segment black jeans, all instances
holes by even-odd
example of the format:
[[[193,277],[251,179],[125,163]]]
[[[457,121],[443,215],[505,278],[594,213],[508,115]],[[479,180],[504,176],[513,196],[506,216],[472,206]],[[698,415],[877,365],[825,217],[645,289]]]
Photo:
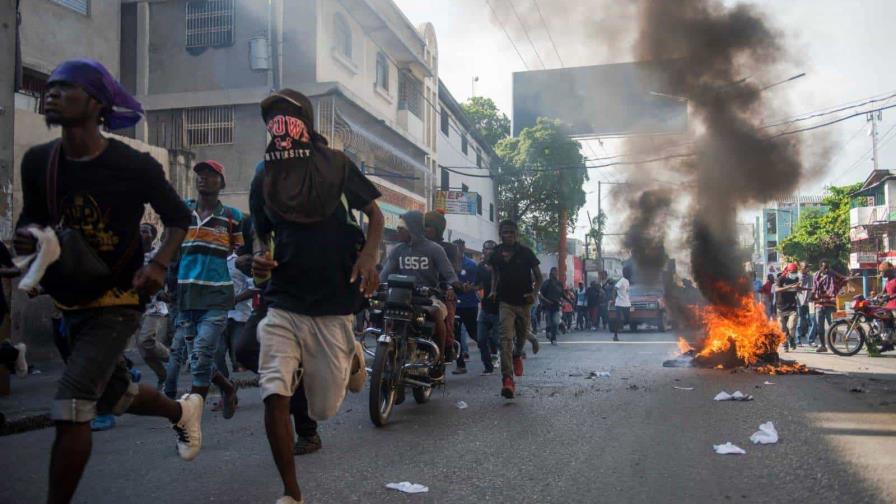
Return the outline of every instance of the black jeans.
[[[237,362],[257,374],[258,372],[260,347],[257,337],[257,325],[267,314],[267,309],[260,309],[252,312],[241,333],[236,338],[234,345],[234,352]],[[308,402],[304,386],[304,381],[300,381],[299,386],[290,401],[290,412],[293,418],[294,425],[297,436],[307,438],[313,436],[317,433],[318,423],[308,415]]]

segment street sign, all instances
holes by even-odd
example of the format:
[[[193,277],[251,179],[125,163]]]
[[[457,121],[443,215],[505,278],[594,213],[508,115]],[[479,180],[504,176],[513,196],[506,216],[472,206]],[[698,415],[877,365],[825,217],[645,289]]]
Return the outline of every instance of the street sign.
[[[444,210],[446,214],[475,215],[478,213],[478,193],[474,192],[452,191],[436,191],[435,200],[435,208]]]
[[[851,241],[860,241],[865,240],[869,238],[869,234],[867,228],[863,226],[857,226],[859,227],[852,228],[849,233]]]

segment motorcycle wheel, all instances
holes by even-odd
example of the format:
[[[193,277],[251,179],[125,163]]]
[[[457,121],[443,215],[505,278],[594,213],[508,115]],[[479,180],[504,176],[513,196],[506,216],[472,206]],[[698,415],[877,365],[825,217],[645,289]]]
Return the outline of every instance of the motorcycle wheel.
[[[427,403],[430,399],[432,394],[432,387],[414,387],[412,391],[415,401],[419,404],[423,404]]]
[[[369,399],[369,413],[371,420],[376,427],[383,427],[387,423],[393,408],[396,396],[396,390],[392,380],[394,360],[394,349],[389,343],[381,342],[377,346],[371,376]]]
[[[865,331],[861,324],[855,324],[850,332],[851,320],[841,320],[833,323],[827,333],[826,337],[830,350],[836,354],[842,356],[851,356],[856,354],[861,350],[865,343],[866,336]]]

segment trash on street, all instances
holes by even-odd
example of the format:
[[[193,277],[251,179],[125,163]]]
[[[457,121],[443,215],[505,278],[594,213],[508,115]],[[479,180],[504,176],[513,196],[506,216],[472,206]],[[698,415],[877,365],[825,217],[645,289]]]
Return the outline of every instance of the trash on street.
[[[428,487],[420,484],[412,483],[405,481],[406,482],[394,483],[387,483],[386,486],[387,488],[400,491],[406,493],[416,494],[417,493],[425,493],[429,491]]]
[[[772,422],[770,421],[760,425],[759,430],[752,435],[749,439],[755,444],[773,444],[777,443],[779,439],[779,435]]]
[[[715,453],[720,454],[746,454],[745,450],[729,442],[724,443],[726,444],[714,445],[713,446]]]
[[[753,400],[753,396],[744,394],[740,391],[737,391],[732,394],[728,394],[726,391],[722,391],[714,397],[714,401],[749,401]]]

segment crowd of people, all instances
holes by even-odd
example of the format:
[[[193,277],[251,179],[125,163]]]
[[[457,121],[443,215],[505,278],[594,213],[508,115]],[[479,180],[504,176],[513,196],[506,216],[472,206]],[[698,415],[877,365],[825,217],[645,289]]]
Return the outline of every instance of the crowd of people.
[[[754,283],[754,289],[759,299],[763,304],[770,318],[779,321],[785,334],[784,350],[788,352],[804,345],[815,347],[817,352],[822,353],[828,352],[826,334],[832,323],[837,304],[837,296],[849,278],[831,268],[829,261],[821,260],[817,271],[812,272],[808,264],[792,262],[785,265],[781,272],[768,274],[764,283],[757,279]]]
[[[440,212],[407,212],[397,227],[399,245],[384,259],[379,254],[385,220],[376,202],[381,193],[343,152],[329,148],[328,141],[315,130],[311,100],[290,88],[274,92],[259,105],[269,140],[249,189],[248,214],[221,202],[220,196],[227,183],[226,167],[212,159],[194,164],[196,198],[183,200],[168,182],[159,162],[100,131],[132,127],[142,118],[142,106],[95,60],[71,60],[63,63],[49,76],[44,110],[47,126],[61,126],[61,139],[28,149],[21,163],[23,207],[15,229],[14,256],[0,254],[0,277],[23,276],[19,286],[31,295],[50,295],[57,310],[53,336],[65,365],[51,404],[56,436],[51,451],[47,502],[71,502],[92,451],[92,431],[114,428],[116,415],[129,414],[165,418],[174,428],[177,454],[187,462],[198,457],[203,440],[202,419],[213,384],[221,397],[212,407],[228,420],[238,412],[239,394],[232,372],[256,372],[264,406],[264,428],[284,489],[278,504],[303,503],[293,458],[322,448],[317,422],[335,416],[347,393],[361,391],[367,374],[357,330],[368,299],[391,274],[411,275],[422,286],[440,290],[428,310],[443,361],[430,374],[434,384],[444,383],[446,364],[454,362],[453,374],[465,374],[473,343],[478,347],[484,377],[500,371],[502,397],[515,397],[515,378],[523,375],[526,341],[538,353],[537,317],[545,317],[548,340],[555,344],[560,331],[606,328],[610,296],[623,296],[603,272],[601,280],[569,290],[560,281],[555,267],[544,281],[535,252],[519,242],[517,223],[506,219],[499,224],[500,243],[485,241],[478,263],[468,256],[464,241],[445,242],[446,217]],[[0,359],[20,375],[27,375],[26,346],[3,342]],[[144,379],[124,353],[132,343],[155,379]],[[190,373],[189,390],[177,397],[183,368]],[[151,207],[164,229],[144,219],[146,203]],[[365,216],[366,226],[360,226],[356,214]]]

